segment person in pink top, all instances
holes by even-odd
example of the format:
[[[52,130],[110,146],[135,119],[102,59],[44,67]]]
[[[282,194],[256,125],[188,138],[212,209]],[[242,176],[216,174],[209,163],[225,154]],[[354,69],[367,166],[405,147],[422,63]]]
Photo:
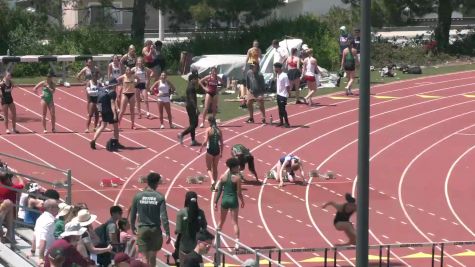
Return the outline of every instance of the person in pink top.
[[[221,78],[218,76],[217,67],[212,67],[209,75],[201,79],[199,82],[202,88],[204,88],[206,92],[205,102],[202,115],[203,121],[200,125],[200,128],[203,128],[207,115],[209,108],[212,111],[213,117],[216,117],[217,110],[218,96],[218,83],[222,82]]]

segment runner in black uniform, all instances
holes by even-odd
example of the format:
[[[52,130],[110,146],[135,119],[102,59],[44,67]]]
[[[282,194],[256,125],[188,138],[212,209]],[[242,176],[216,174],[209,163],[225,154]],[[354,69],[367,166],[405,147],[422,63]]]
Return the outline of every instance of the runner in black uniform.
[[[105,89],[100,87],[98,97],[98,101],[100,110],[102,117],[102,122],[100,126],[96,131],[94,135],[94,139],[90,141],[90,145],[91,149],[96,149],[96,141],[102,132],[107,126],[108,122],[113,125],[113,138],[108,141],[106,147],[107,151],[113,151],[125,148],[119,142],[118,116],[116,102],[116,93],[114,89],[110,88]]]
[[[198,117],[199,113],[197,104],[197,100],[196,91],[199,86],[199,78],[197,70],[193,70],[191,74],[188,78],[189,82],[186,91],[186,110],[188,115],[189,121],[189,127],[182,132],[178,134],[178,139],[181,145],[183,142],[183,137],[189,133],[190,133],[191,137],[191,146],[197,146],[201,145],[195,139],[195,131],[198,125]]]
[[[206,160],[207,169],[208,175],[212,179],[212,183],[211,190],[216,191],[215,185],[216,186],[218,174],[217,175],[219,161],[222,156],[224,146],[223,141],[223,135],[220,129],[218,128],[215,117],[212,115],[208,115],[208,122],[210,126],[206,131],[205,139],[200,149],[199,154],[205,146],[207,147]]]
[[[342,204],[338,204],[332,201],[331,201],[322,206],[323,209],[330,205],[334,207],[337,211],[334,220],[334,225],[336,229],[340,231],[344,231],[347,236],[349,240],[348,242],[340,245],[356,245],[356,235],[354,227],[349,220],[351,216],[357,209],[355,202],[355,200],[350,193],[345,194],[346,203]]]
[[[11,80],[12,76],[10,72],[6,72],[4,78],[0,82],[0,95],[1,103],[4,115],[4,122],[6,133],[9,134],[10,132],[8,122],[9,124],[9,111],[11,112],[12,128],[12,133],[20,133],[16,129],[16,107],[12,95],[13,84]]]

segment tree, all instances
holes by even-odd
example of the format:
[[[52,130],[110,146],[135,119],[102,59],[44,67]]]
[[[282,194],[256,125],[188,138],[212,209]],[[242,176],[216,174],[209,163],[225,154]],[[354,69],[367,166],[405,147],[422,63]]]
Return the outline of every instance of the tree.
[[[223,24],[227,27],[249,25],[267,16],[277,7],[284,5],[284,0],[185,0],[181,1],[171,0],[163,0],[159,3],[166,9],[172,12],[176,17],[180,23],[187,22],[196,22],[205,27],[215,27]]]
[[[401,16],[402,12],[406,9],[410,10],[410,17],[419,16],[436,11],[438,15],[438,20],[435,32],[435,38],[437,42],[439,51],[446,51],[449,44],[449,33],[451,25],[452,12],[456,10],[461,10],[467,13],[471,10],[475,9],[475,1],[471,0],[374,0],[372,4],[372,13],[373,17],[377,23],[376,25],[373,22],[373,26],[377,26],[403,25],[405,23]],[[343,3],[351,4],[354,7],[358,7],[360,3],[360,0],[342,0]]]

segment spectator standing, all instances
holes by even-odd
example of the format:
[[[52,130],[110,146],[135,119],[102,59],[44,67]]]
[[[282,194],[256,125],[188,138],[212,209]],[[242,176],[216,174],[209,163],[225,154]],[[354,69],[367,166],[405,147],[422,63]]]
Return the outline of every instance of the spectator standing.
[[[137,235],[137,244],[140,252],[146,257],[147,263],[151,266],[156,266],[156,254],[162,247],[163,240],[161,226],[162,224],[165,231],[167,240],[166,241],[167,245],[171,241],[170,236],[170,232],[165,199],[163,195],[156,191],[161,178],[161,176],[157,173],[153,172],[147,175],[147,187],[142,191],[137,193],[134,198],[132,204],[130,216],[131,227],[133,232]]]
[[[253,45],[249,50],[248,48],[246,60],[245,62],[246,64],[243,68],[243,72],[244,74],[246,70],[249,70],[250,64],[254,63],[255,61],[258,65],[260,62],[260,61],[262,54],[261,50],[259,47],[259,42],[256,40],[253,41]]]
[[[54,229],[55,217],[59,210],[57,201],[53,199],[47,199],[44,203],[44,207],[45,211],[41,215],[36,222],[34,230],[36,251],[38,251],[39,261],[39,265],[43,264],[45,260],[45,255],[48,250],[52,245],[55,240],[54,233]]]
[[[202,255],[203,255],[207,254],[212,246],[212,241],[214,240],[214,236],[212,234],[205,230],[206,231],[199,232],[197,235],[197,243],[194,250],[190,253],[184,257],[184,261],[182,266],[187,267],[199,267],[203,266],[203,259]]]
[[[112,206],[110,209],[110,213],[111,217],[104,223],[95,229],[94,231],[99,240],[95,247],[100,248],[106,248],[110,245],[118,244],[120,243],[119,236],[119,232],[117,224],[118,220],[122,217],[123,211],[120,206]],[[110,264],[112,257],[111,253],[107,252],[106,253],[102,253],[98,255],[97,260],[98,263],[105,265]]]
[[[278,62],[274,64],[274,69],[277,77],[276,82],[277,102],[278,106],[280,123],[276,126],[283,126],[287,128],[290,128],[287,112],[286,110],[287,100],[289,96],[290,86],[290,82],[288,78],[287,74],[282,71],[282,64]]]
[[[176,228],[175,232],[177,235],[177,242],[175,243],[175,247],[179,251],[178,255],[180,263],[184,261],[184,257],[195,249],[197,243],[196,239],[197,235],[200,231],[206,230],[207,226],[207,223],[204,211],[199,208],[198,203],[198,197],[196,192],[192,191],[188,191],[185,196],[185,207],[177,212],[176,224]],[[174,256],[176,261],[176,254],[175,256]]]
[[[272,42],[272,47],[274,48],[273,63],[279,63],[283,65],[286,61],[288,57],[288,52],[284,47],[280,47],[279,45],[279,41],[275,39]]]
[[[266,122],[265,115],[264,98],[263,96],[265,88],[265,83],[263,75],[259,72],[259,66],[257,62],[255,62],[250,65],[250,69],[246,75],[246,86],[248,90],[247,99],[247,105],[249,113],[249,117],[246,123],[254,123],[254,116],[253,118],[254,110],[254,102],[256,99],[259,104],[259,108],[261,112],[262,116],[262,123],[265,124]]]

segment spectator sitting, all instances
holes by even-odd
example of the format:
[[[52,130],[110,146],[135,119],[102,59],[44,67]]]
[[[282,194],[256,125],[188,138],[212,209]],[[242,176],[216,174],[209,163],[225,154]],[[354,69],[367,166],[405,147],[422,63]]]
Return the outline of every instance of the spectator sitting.
[[[136,244],[135,239],[129,232],[130,228],[130,225],[127,218],[120,218],[117,223],[118,229],[120,233],[120,243],[125,249],[125,253],[134,259],[137,255],[137,250],[135,244]]]
[[[0,238],[2,243],[10,242],[10,236],[12,233],[15,209],[14,205],[16,201],[17,192],[5,187],[6,186],[11,187],[15,189],[22,190],[24,187],[24,183],[22,178],[18,176],[18,182],[13,184],[12,180],[14,176],[6,170],[8,168],[0,168],[0,226],[1,226],[5,223],[7,230],[6,236],[4,238],[2,227],[0,227]],[[0,166],[4,166],[2,162],[0,162]]]
[[[45,201],[44,206],[45,211],[41,215],[36,222],[34,230],[35,247],[38,252],[39,260],[39,265],[43,265],[45,259],[45,255],[47,251],[51,246],[55,240],[54,235],[54,227],[55,217],[59,210],[57,201],[53,199],[49,199]],[[32,255],[35,251],[32,247]]]
[[[58,208],[59,206],[59,210],[56,221],[55,220],[54,236],[57,240],[64,231],[64,227],[66,222],[66,219],[71,212],[72,210],[72,206],[68,205],[65,203],[59,203]]]
[[[141,261],[132,259],[125,253],[121,252],[119,253],[117,253],[114,258],[114,265],[113,263],[112,267],[147,267],[150,266],[146,264]]]
[[[80,239],[81,235],[86,232],[86,228],[81,227],[79,223],[75,222],[70,222],[65,225],[65,231],[61,235],[61,239],[56,240],[51,246],[45,258],[45,262],[44,267],[52,267],[50,260],[50,255],[54,256],[54,251],[60,249],[64,256],[65,260],[62,266],[64,267],[77,266],[84,267],[95,266],[91,261],[84,257],[77,251],[76,247],[77,243]]]
[[[60,201],[60,197],[59,192],[53,189],[47,189],[43,194],[46,200],[47,199],[53,199],[58,201],[58,202]]]
[[[60,199],[60,197],[59,192],[53,189],[47,189],[43,194],[43,195],[46,200],[51,199],[56,201],[56,203],[59,203]],[[31,255],[35,255],[36,249],[36,245],[31,247]],[[32,242],[30,243],[35,244],[36,244],[36,235],[33,235]],[[25,209],[25,216],[27,216],[26,211]],[[36,223],[35,226],[36,228]],[[54,231],[54,226],[53,229]],[[44,209],[43,207],[42,209]],[[43,205],[44,207],[44,204]],[[54,236],[54,233],[53,234]]]
[[[212,246],[212,243],[214,239],[214,236],[206,230],[205,231],[199,232],[196,237],[197,241],[197,243],[195,249],[190,253],[185,256],[184,261],[182,266],[187,267],[198,267],[203,266],[203,259],[202,255],[203,255],[207,254]]]
[[[43,206],[44,202],[42,199],[38,198],[38,196],[41,192],[41,188],[38,183],[30,183],[28,186],[28,195],[26,203],[28,205],[26,205],[28,209],[25,209],[24,214],[24,221],[26,224],[35,225],[35,224],[37,220],[40,216],[43,209]]]
[[[62,248],[58,248],[49,252],[48,257],[50,264],[51,267],[62,267],[66,259],[65,258],[64,251]]]
[[[104,248],[99,248],[95,246],[99,240],[96,235],[92,227],[92,223],[96,220],[97,216],[90,213],[88,209],[83,209],[78,212],[78,215],[70,222],[79,223],[81,227],[86,227],[86,232],[82,235],[81,239],[78,244],[77,248],[81,255],[86,258],[89,256],[95,261],[97,260],[97,255],[113,251],[111,244]]]

